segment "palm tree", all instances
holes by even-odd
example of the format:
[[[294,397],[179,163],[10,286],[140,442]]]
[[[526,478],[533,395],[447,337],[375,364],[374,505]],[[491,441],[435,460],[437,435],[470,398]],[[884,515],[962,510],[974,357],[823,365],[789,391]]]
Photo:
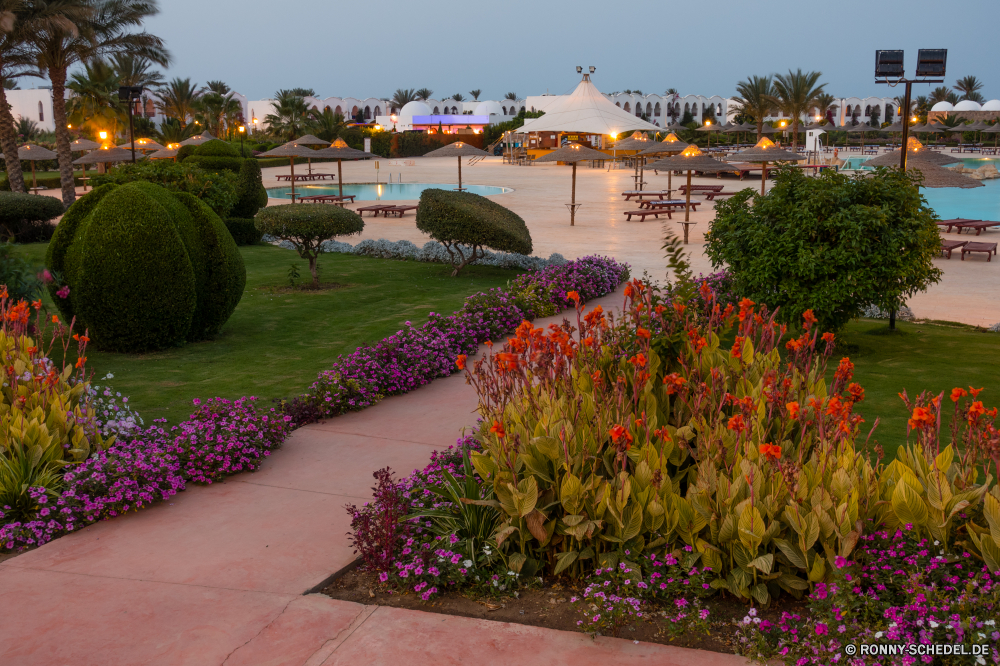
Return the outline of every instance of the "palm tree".
[[[3,90],[18,90],[20,89],[17,83],[16,79],[3,78],[2,85]]]
[[[32,27],[28,39],[39,70],[47,74],[52,86],[53,116],[55,126],[56,144],[64,204],[68,206],[75,200],[70,134],[67,125],[65,96],[67,71],[73,65],[100,57],[123,53],[145,58],[165,67],[170,61],[162,39],[146,32],[132,32],[140,27],[145,19],[158,13],[157,0],[58,0],[65,18],[72,20],[74,29],[62,23],[58,25],[46,21]]]
[[[202,89],[202,93],[213,92],[223,96],[227,95],[232,91],[229,85],[220,80],[211,80],[206,82],[206,84]]]
[[[981,103],[985,100],[979,92],[983,87],[982,82],[975,76],[967,76],[958,80],[953,88],[962,95],[960,100],[969,100]]]
[[[479,97],[480,96],[482,91],[479,89],[474,89],[476,90],[469,91],[469,93],[473,98],[474,101],[478,101]]]
[[[197,126],[192,124],[185,126],[180,123],[176,118],[167,117],[152,134],[155,139],[164,145],[175,143],[179,143],[194,135],[194,131]]]
[[[761,137],[765,118],[773,113],[775,109],[773,81],[770,76],[761,76],[753,75],[746,80],[738,83],[736,87],[738,96],[732,98],[736,104],[739,114],[753,118],[757,125],[757,140]]]
[[[505,100],[517,101],[518,97],[516,92],[508,92],[505,96]]]
[[[279,90],[274,105],[274,113],[265,116],[264,122],[272,132],[289,140],[302,136],[309,125],[310,110],[303,97],[296,95],[290,90]]]
[[[102,59],[98,58],[84,64],[84,70],[75,72],[70,76],[66,86],[71,92],[66,104],[68,122],[75,128],[89,130],[92,135],[101,130],[107,130],[113,139],[117,138],[123,119],[127,124],[127,108],[122,105],[118,98],[120,79],[114,68]]]
[[[315,135],[323,140],[332,142],[339,136],[341,131],[346,128],[346,120],[343,114],[332,111],[329,107],[325,107],[322,112],[313,107],[310,112],[310,119]]]
[[[818,115],[824,120],[828,119],[828,114],[836,114],[837,108],[834,104],[836,98],[831,94],[825,92],[817,95],[815,102],[815,109]]]
[[[824,92],[825,84],[817,84],[821,76],[821,72],[813,72],[805,73],[799,68],[796,72],[789,71],[787,75],[779,74],[775,76],[773,84],[774,91],[772,97],[774,103],[782,112],[791,117],[792,125],[792,149],[796,149],[798,129],[801,117],[815,106],[817,97]]]
[[[929,110],[932,105],[926,96],[918,96],[913,103],[914,106],[913,111],[919,116],[926,116]]]
[[[154,89],[163,85],[162,73],[157,70],[152,69],[153,63],[145,58],[123,53],[117,53],[112,56],[111,64],[119,80],[119,85],[142,87],[146,89]]]
[[[455,93],[451,98],[452,100],[460,102],[464,101],[464,97],[459,93]]]
[[[422,88],[417,90],[415,94],[417,100],[425,101],[433,96],[433,90],[426,88]]]
[[[415,89],[397,89],[393,95],[391,100],[392,106],[396,109],[400,109],[408,103],[416,100],[417,98]]]
[[[199,97],[195,102],[196,114],[196,119],[208,131],[216,137],[222,136],[224,127],[232,127],[242,114],[242,105],[234,98],[232,94],[224,95],[214,91],[209,91]]]
[[[665,91],[665,95],[671,96],[672,95],[677,95],[678,93],[677,89],[673,88],[669,88]]]
[[[183,128],[189,121],[193,119],[196,113],[197,101],[200,95],[197,90],[197,84],[192,84],[190,78],[181,79],[177,76],[157,91],[159,99],[157,106],[164,116],[177,120]]]
[[[14,130],[18,136],[20,141],[27,142],[31,141],[37,138],[40,133],[36,122],[29,118],[19,117]]]

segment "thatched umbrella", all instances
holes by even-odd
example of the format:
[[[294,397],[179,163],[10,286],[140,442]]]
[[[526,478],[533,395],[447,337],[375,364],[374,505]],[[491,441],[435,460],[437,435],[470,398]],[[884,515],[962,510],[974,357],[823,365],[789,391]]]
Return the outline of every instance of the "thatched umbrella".
[[[180,145],[200,145],[216,138],[206,130],[200,135],[188,138],[180,143]]]
[[[762,163],[762,171],[761,194],[765,193],[767,166],[768,162],[789,161],[802,161],[805,157],[784,150],[776,146],[770,139],[763,137],[754,147],[736,154],[734,158],[747,162]]]
[[[329,147],[314,151],[313,156],[320,158],[336,159],[338,166],[338,173],[339,195],[343,197],[342,160],[355,160],[372,158],[376,156],[364,151],[351,148],[348,145],[343,139],[339,138]]]
[[[71,152],[79,152],[88,151],[101,148],[101,144],[84,138],[79,138],[70,143]],[[83,175],[83,188],[85,192],[87,189],[86,164],[82,165]]]
[[[318,145],[328,147],[331,143],[331,142],[323,140],[310,134],[306,134],[294,140],[298,145],[310,146],[314,146]],[[311,166],[311,158],[308,158],[307,163],[308,173],[312,175]]]
[[[166,159],[173,158],[176,162],[176,157],[179,151],[179,145],[175,144],[171,144],[164,148],[153,153],[147,156],[150,159]]]
[[[667,155],[678,154],[691,145],[681,140],[671,131],[662,142],[657,142],[652,146],[640,152],[640,155]],[[673,171],[668,170],[668,197],[672,189],[672,175]]]
[[[568,205],[571,215],[571,226],[575,226],[575,211],[579,206],[575,201],[577,164],[579,161],[607,159],[607,154],[581,145],[574,142],[536,159],[535,162],[566,162],[572,164],[572,178],[571,201]]]
[[[155,141],[155,140],[147,138],[135,138],[135,146],[137,150],[146,151],[155,151],[164,149],[165,147]],[[124,149],[130,150],[132,145],[129,141],[117,147]]]
[[[288,157],[290,160],[291,203],[295,204],[295,185],[294,162],[294,157],[309,157],[315,155],[315,151],[305,146],[301,146],[295,141],[291,141],[265,153],[261,153],[258,157]]]
[[[711,133],[718,133],[723,130],[723,126],[712,122],[708,120],[708,123],[697,128],[695,131],[702,132],[708,134],[708,147],[711,148]]]
[[[944,132],[954,133],[975,132],[976,134],[974,141],[978,142],[978,134],[988,126],[980,121],[977,121],[967,125],[961,123],[953,127],[945,127]]]
[[[32,174],[33,190],[38,190],[35,167],[35,161],[57,159],[57,154],[51,151],[33,144],[26,144],[18,148],[18,159],[21,161],[30,161],[32,166]],[[5,157],[0,152],[0,160]]]
[[[910,136],[907,142],[907,161],[916,160],[926,164],[932,164],[941,166],[958,162],[959,158],[949,156],[929,150],[914,137]],[[899,166],[901,157],[901,150],[897,150],[868,160],[863,165],[872,167],[887,166]]]
[[[665,127],[666,130],[672,132],[687,130],[689,128],[679,123],[675,122],[667,125]]]
[[[700,171],[704,173],[737,172],[735,168],[725,163],[710,157],[700,151],[697,146],[691,145],[678,155],[666,157],[651,164],[651,168],[674,170],[683,170],[687,172],[687,180],[685,210],[685,222],[689,222],[691,188],[691,175],[693,171]],[[685,223],[684,232],[684,242],[688,243],[688,227]]]
[[[855,126],[849,126],[846,131],[849,133],[857,133],[861,134],[861,153],[864,154],[864,136],[865,132],[878,131],[880,130],[873,128],[869,125],[862,123]]]
[[[1000,123],[997,123],[982,130],[983,133],[993,133],[995,141],[995,148],[997,145],[998,135],[1000,135]]]
[[[129,162],[133,160],[133,155],[131,151],[112,146],[110,147],[103,147],[93,150],[74,161],[73,165],[81,165],[85,169],[87,164],[107,164],[117,162]]]
[[[462,157],[474,157],[478,156],[487,157],[489,153],[461,141],[457,141],[432,151],[424,155],[424,157],[456,157],[458,162],[458,191],[462,191],[461,162]]]
[[[907,161],[907,171],[918,171],[924,176],[920,186],[931,188],[962,188],[966,189],[986,186],[982,182],[941,166],[918,160]]]
[[[635,151],[635,174],[633,177],[638,189],[642,190],[642,175],[640,172],[640,162],[643,160],[639,156],[644,149],[650,146],[653,142],[644,132],[636,131],[629,138],[620,140],[614,144],[613,149],[616,153],[618,150],[627,151]]]

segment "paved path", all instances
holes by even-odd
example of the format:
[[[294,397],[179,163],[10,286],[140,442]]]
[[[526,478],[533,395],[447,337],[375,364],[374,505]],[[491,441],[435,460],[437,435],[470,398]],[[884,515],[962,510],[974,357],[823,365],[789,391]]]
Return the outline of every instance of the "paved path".
[[[0,665],[70,666],[135,664],[192,665],[250,664],[300,666],[390,664],[534,664],[573,663],[741,665],[738,657],[613,639],[591,640],[587,635],[392,608],[364,606],[306,593],[354,559],[346,538],[349,522],[343,505],[368,499],[374,470],[389,465],[400,475],[425,465],[432,450],[452,445],[463,427],[475,424],[475,396],[459,374],[401,396],[390,398],[369,409],[300,429],[256,473],[239,475],[216,485],[190,488],[167,503],[85,529],[0,564]],[[620,303],[620,294],[601,299],[606,308]]]

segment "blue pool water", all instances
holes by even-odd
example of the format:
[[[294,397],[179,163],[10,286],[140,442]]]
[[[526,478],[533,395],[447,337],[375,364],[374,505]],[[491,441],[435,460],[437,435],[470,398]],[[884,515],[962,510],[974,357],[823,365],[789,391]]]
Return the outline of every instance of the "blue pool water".
[[[366,184],[343,184],[343,195],[356,195],[356,201],[395,200],[417,200],[425,189],[435,189],[454,190],[458,184],[400,183]],[[297,196],[339,194],[338,184],[326,182],[322,184],[296,184],[295,190]],[[464,184],[465,191],[484,196],[507,193],[514,190],[511,188],[492,186]],[[286,200],[291,192],[290,187],[268,188],[268,197]]]
[[[962,218],[1000,221],[1000,179],[983,180],[985,187],[968,189],[954,188],[922,188],[921,192],[929,204],[942,219]],[[967,157],[960,160],[966,168],[977,168],[991,161],[1000,168],[1000,160],[987,158],[973,158]],[[841,168],[852,169],[863,168],[863,162],[868,159],[855,156],[846,159],[847,164]]]

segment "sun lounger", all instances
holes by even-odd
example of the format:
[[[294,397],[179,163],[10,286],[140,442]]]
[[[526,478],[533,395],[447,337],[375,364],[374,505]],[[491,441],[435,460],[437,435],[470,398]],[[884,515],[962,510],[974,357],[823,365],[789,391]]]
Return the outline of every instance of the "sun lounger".
[[[975,230],[978,237],[982,232],[985,229],[993,227],[1000,226],[1000,222],[992,221],[971,221],[957,225],[957,232],[961,234],[964,229]]]
[[[640,202],[640,208],[649,209],[668,210],[672,211],[677,210],[682,210],[687,203],[683,200],[673,200],[657,201],[644,201]],[[697,210],[697,207],[703,202],[697,201],[690,202],[691,210]]]
[[[723,185],[691,185],[690,188],[692,194],[697,193],[717,193],[722,191],[724,187]],[[686,194],[688,187],[687,185],[682,185],[678,188],[681,195]]]
[[[661,214],[666,215],[668,219],[672,219],[670,210],[660,209],[647,209],[645,210],[636,210],[623,212],[627,217],[627,221],[631,221],[633,215],[641,218],[641,221],[645,221],[645,218],[650,215],[657,219]]]
[[[725,197],[732,196],[738,193],[738,191],[730,191],[726,192],[720,191],[715,192],[707,192],[705,196],[705,201],[714,201],[718,197]]]
[[[383,212],[387,208],[391,208],[394,206],[380,205],[371,205],[369,206],[361,207],[355,210],[358,214],[363,216],[363,212],[372,212],[373,216],[377,217],[379,213]]]
[[[669,192],[665,190],[657,191],[633,190],[631,191],[622,192],[622,195],[627,202],[634,198],[641,200],[647,197],[654,197],[662,200]]]
[[[952,219],[935,221],[939,227],[947,227],[946,232],[951,233],[953,227],[958,227],[963,224],[978,222],[981,220],[977,220],[962,218],[954,218]]]
[[[954,249],[958,249],[967,245],[969,241],[949,240],[942,240],[942,254],[946,256],[949,260]]]
[[[341,204],[346,201],[353,203],[356,195],[309,195],[298,197],[301,202],[326,203],[334,203]]]
[[[991,259],[991,256],[997,253],[997,243],[969,242],[961,249],[961,258],[964,262],[965,255],[968,253],[981,252],[986,252],[988,263]]]
[[[383,216],[387,217],[391,214],[401,218],[405,212],[418,209],[418,205],[397,205],[395,206],[386,206],[382,208],[382,212]]]

